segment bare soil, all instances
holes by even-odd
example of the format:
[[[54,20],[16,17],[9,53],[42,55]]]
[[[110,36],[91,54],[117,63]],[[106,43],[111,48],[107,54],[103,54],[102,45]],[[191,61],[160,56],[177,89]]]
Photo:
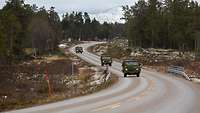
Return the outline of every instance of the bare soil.
[[[87,74],[80,75],[79,70],[80,67],[87,67],[91,65],[76,57],[68,53],[68,51],[64,50],[67,55],[65,56],[51,56],[43,57],[20,64],[12,65],[0,65],[0,112],[9,110],[22,108],[52,102],[56,101],[88,94],[98,91],[107,87],[116,82],[117,78],[112,76],[112,79],[102,85],[94,85],[96,86],[87,85],[91,78],[95,74],[94,70],[88,69]],[[52,96],[49,96],[47,82],[45,78],[45,72],[47,72],[50,83],[52,90]],[[78,60],[76,65],[74,65],[74,73],[72,77],[72,64],[74,58]]]

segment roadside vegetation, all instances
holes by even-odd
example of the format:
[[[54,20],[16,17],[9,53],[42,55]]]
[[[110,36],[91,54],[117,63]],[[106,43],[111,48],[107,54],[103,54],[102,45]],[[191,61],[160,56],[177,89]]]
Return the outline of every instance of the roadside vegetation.
[[[98,55],[105,54],[103,53],[110,55],[110,56],[118,61],[122,61],[123,59],[130,58],[136,59],[142,63],[144,65],[143,66],[154,69],[158,71],[165,72],[167,71],[167,67],[172,65],[184,67],[187,73],[191,77],[195,77],[199,78],[200,76],[200,60],[195,59],[195,57],[194,53],[188,52],[183,53],[180,51],[175,50],[171,49],[155,49],[151,48],[147,49],[141,48],[131,48],[127,47],[113,46],[113,42],[112,44],[107,44],[100,44],[93,46],[90,48],[88,49],[92,52]],[[119,45],[120,45],[120,43],[116,44]]]
[[[117,82],[117,77],[113,75],[106,81],[102,81],[96,82],[100,77],[104,75],[104,70],[94,66],[87,63],[75,56],[69,53],[68,49],[61,49],[61,51],[59,54],[42,56],[40,58],[13,65],[0,65],[0,77],[1,75],[0,84],[0,111],[5,111],[15,109],[23,108],[53,102],[84,95],[90,94],[101,90],[107,88],[116,82]],[[51,95],[49,94],[49,90],[46,78],[47,73],[51,89]],[[74,65],[72,71],[72,63],[76,62]]]
[[[130,55],[132,51],[130,48],[124,48],[116,45],[112,43],[113,44],[109,43],[111,44],[107,43],[103,43],[105,44],[98,44],[94,46],[90,46],[92,47],[88,48],[88,52],[89,51],[95,54],[100,56],[102,54],[107,54],[111,56],[113,58],[119,59],[123,59],[129,56],[130,56]]]
[[[88,94],[101,90],[108,87],[118,80],[113,75],[105,82],[95,82],[103,74],[104,70],[94,70],[95,66],[89,64],[69,53],[68,48],[76,44],[80,44],[80,40],[98,40],[109,39],[123,32],[123,24],[117,23],[106,23],[108,22],[101,23],[94,18],[91,18],[87,12],[72,12],[70,13],[66,12],[61,20],[53,5],[49,10],[44,7],[39,7],[35,4],[25,4],[23,0],[6,0],[6,4],[0,10],[0,83],[0,112],[15,109],[52,102]],[[57,46],[60,44],[67,44],[66,49],[61,49]],[[49,95],[49,88],[47,82],[47,78],[52,88],[51,95]],[[72,69],[72,63],[74,63],[76,58],[76,64],[73,65],[73,72]]]

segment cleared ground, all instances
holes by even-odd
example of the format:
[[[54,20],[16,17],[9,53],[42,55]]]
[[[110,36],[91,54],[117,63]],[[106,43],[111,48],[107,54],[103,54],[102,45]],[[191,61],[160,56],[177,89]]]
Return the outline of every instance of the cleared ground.
[[[99,70],[99,68],[87,63],[73,55],[69,53],[67,49],[64,49],[66,55],[60,55],[62,56],[55,55],[43,57],[33,60],[27,61],[23,63],[14,65],[4,65],[0,66],[0,112],[9,110],[22,108],[45,104],[45,103],[49,103],[65,99],[68,99],[93,93],[108,87],[116,81],[118,81],[116,77],[109,80],[104,83],[96,84],[91,84],[89,83],[95,81],[94,76],[99,76],[103,75],[103,70]],[[48,73],[48,77],[50,82],[51,91],[52,95],[50,97],[48,90],[48,85],[46,80],[45,73]],[[72,67],[72,63],[74,63],[73,59],[76,59],[76,64],[73,64],[73,67]],[[98,69],[97,71],[92,68]],[[72,73],[72,68],[73,68],[73,72]]]
[[[200,86],[180,78],[173,77],[173,76],[160,73],[152,71],[142,70],[141,77],[139,78],[133,76],[126,78],[124,78],[121,72],[121,63],[117,62],[114,62],[113,67],[110,68],[110,72],[111,71],[119,76],[119,80],[117,84],[105,90],[89,95],[59,102],[40,106],[25,109],[14,111],[9,111],[12,113],[72,113],[199,113],[200,111],[200,92],[199,90]],[[95,65],[100,65],[100,61],[98,56],[92,54],[87,52],[82,53],[84,54],[78,54],[79,57]],[[94,42],[80,45],[86,48],[98,43]],[[73,52],[73,48],[70,50]]]

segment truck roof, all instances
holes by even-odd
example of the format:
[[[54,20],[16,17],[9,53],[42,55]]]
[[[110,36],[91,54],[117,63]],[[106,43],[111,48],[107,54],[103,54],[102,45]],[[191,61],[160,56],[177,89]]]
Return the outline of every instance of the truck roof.
[[[106,54],[101,54],[101,56],[106,57],[112,57],[110,55]]]
[[[124,60],[122,61],[124,62],[139,62],[135,59],[126,59]]]
[[[78,46],[75,48],[83,48],[79,46]]]

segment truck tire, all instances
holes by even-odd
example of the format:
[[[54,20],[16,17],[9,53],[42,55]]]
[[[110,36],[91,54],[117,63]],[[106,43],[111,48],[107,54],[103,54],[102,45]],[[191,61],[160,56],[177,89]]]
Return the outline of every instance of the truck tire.
[[[140,77],[140,73],[137,73],[137,77]]]
[[[101,65],[102,66],[104,66],[103,62]]]
[[[111,62],[109,65],[110,66],[112,66]]]
[[[124,77],[127,77],[127,75],[128,74],[124,73]]]

